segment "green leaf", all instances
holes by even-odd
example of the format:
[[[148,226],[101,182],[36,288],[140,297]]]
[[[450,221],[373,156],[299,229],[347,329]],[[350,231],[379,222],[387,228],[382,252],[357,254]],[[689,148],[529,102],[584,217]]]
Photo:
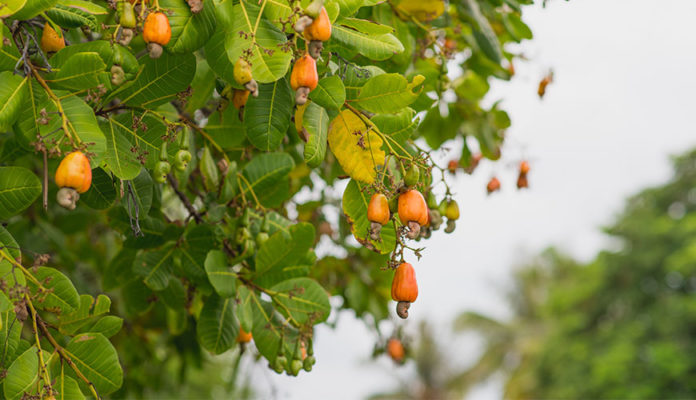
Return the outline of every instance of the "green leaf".
[[[92,30],[97,30],[97,18],[86,11],[81,9],[60,4],[56,4],[52,9],[46,11],[46,15],[54,22],[60,26],[67,29],[70,28],[78,28],[83,26],[87,26]]]
[[[81,391],[79,385],[76,380],[62,373],[56,378],[56,382],[53,388],[58,391],[58,396],[57,394],[56,399],[63,400],[84,400],[85,398],[84,394]],[[64,365],[63,368],[67,368]]]
[[[217,247],[217,240],[213,231],[209,225],[198,225],[192,227],[186,234],[185,239],[179,249],[182,268],[185,274],[200,285],[207,285],[206,271],[204,266],[207,255],[210,250]]]
[[[61,333],[68,335],[74,334],[84,327],[93,322],[97,317],[109,312],[111,301],[106,295],[99,295],[96,300],[92,296],[84,294],[80,296],[80,303],[78,308],[73,312],[66,314],[62,314],[58,317],[59,323],[59,329]]]
[[[215,72],[210,67],[206,59],[200,59],[197,63],[196,73],[191,84],[192,94],[187,100],[185,109],[189,114],[193,115],[196,110],[204,107],[210,99],[215,88]],[[206,127],[210,124],[210,120],[206,126]]]
[[[18,400],[22,398],[25,393],[31,394],[37,392],[34,384],[38,377],[39,366],[38,351],[36,347],[32,346],[21,354],[10,366],[6,372],[7,374],[3,383],[4,397],[9,400]]]
[[[95,322],[95,324],[88,329],[91,332],[96,333],[100,333],[108,338],[114,335],[119,332],[123,324],[123,319],[119,317],[112,315],[108,315],[101,318]]]
[[[272,83],[260,85],[258,98],[250,97],[245,107],[244,114],[244,125],[246,129],[246,136],[255,147],[263,151],[272,151],[278,148],[290,124],[293,104],[293,94],[287,80],[283,78]]]
[[[112,44],[108,41],[102,40],[96,40],[88,42],[75,43],[65,47],[51,57],[51,64],[55,72],[60,71],[64,65],[70,63],[72,58],[77,55],[83,53],[97,53],[103,62],[109,68],[104,70],[102,79],[108,88],[111,87],[110,76],[110,69],[117,59],[119,65],[122,67],[127,78],[131,79],[140,71],[140,66],[135,56],[125,47],[117,43]]]
[[[1,224],[0,227],[0,245],[4,252],[11,258],[18,263],[22,263],[22,258],[19,246],[15,239],[12,236]],[[17,283],[21,285],[26,285],[25,278],[22,272],[18,270],[14,270],[11,262],[3,258],[0,262],[0,276],[3,276],[8,287],[12,287]]]
[[[50,75],[46,81],[66,89],[81,90],[92,88],[102,84],[109,89],[111,85],[109,74],[105,72],[106,65],[100,55],[95,52],[82,52],[73,55],[54,73]]]
[[[284,316],[288,317],[298,325],[303,325],[308,323],[315,324],[325,321],[328,317],[331,309],[327,292],[315,281],[309,278],[297,278],[282,282],[272,287],[271,290],[276,293],[272,297],[273,301],[278,304],[277,310],[281,312]]]
[[[235,295],[236,281],[236,274],[231,269],[228,263],[228,259],[224,252],[216,250],[209,251],[205,260],[205,269],[209,280],[217,293],[222,297],[230,297]]]
[[[290,227],[290,237],[282,231],[275,232],[259,249],[256,256],[256,272],[260,275],[272,269],[296,265],[307,252],[314,245],[315,231],[313,225],[306,223],[300,223]]]
[[[176,247],[171,243],[159,250],[153,251],[143,251],[138,254],[133,265],[133,272],[143,277],[143,282],[151,289],[157,291],[165,289],[168,285],[170,276],[173,268],[173,261],[172,256]]]
[[[303,114],[303,127],[307,132],[309,137],[304,149],[304,159],[308,166],[314,168],[318,167],[323,161],[326,155],[328,127],[329,123],[329,117],[325,109],[311,101],[308,105]]]
[[[107,291],[117,288],[133,279],[132,270],[132,266],[134,262],[136,254],[135,250],[126,248],[122,248],[109,263],[104,270],[102,277],[102,288]]]
[[[237,337],[239,328],[233,312],[233,306],[235,301],[233,297],[224,298],[217,296],[212,296],[206,300],[200,314],[197,326],[197,335],[202,346],[213,354],[221,354],[233,346]]]
[[[253,311],[256,295],[254,291],[250,290],[244,285],[240,285],[237,289],[237,295],[236,299],[237,305],[237,315],[241,328],[247,332],[251,332],[253,327],[253,317],[254,319]]]
[[[154,59],[147,57],[143,57],[142,68],[140,72],[132,83],[128,85],[122,85],[120,89],[115,91],[109,96],[109,100],[118,97],[124,104],[147,108],[152,108],[170,101],[176,98],[176,94],[187,89],[195,74],[196,64],[195,56],[191,53],[186,53],[178,55],[174,55],[164,52],[161,57]]]
[[[365,110],[375,113],[396,113],[416,101],[421,92],[424,87],[421,86],[425,79],[423,75],[415,75],[410,84],[402,74],[393,73],[389,74],[384,74],[372,77],[367,82],[360,90],[358,98],[354,101],[356,106]]]
[[[218,192],[220,181],[219,175],[219,170],[210,150],[208,146],[204,146],[202,154],[199,161],[199,170],[201,173],[203,180],[204,187],[206,191],[214,193]]]
[[[351,16],[357,12],[361,7],[366,6],[376,5],[379,1],[375,0],[334,0],[340,7],[340,16]]]
[[[145,162],[144,166],[149,169],[153,169],[159,158],[160,149],[163,142],[162,137],[167,134],[167,127],[162,121],[148,113],[144,117],[134,112],[126,112],[108,120],[109,126],[103,125],[108,140],[114,140],[114,147],[107,156],[109,168],[121,169],[121,173],[128,177],[133,174],[135,164],[142,165],[139,158],[144,158]],[[134,126],[134,118],[141,120],[142,124]],[[115,163],[118,156],[120,166]]]
[[[254,321],[252,330],[255,346],[264,357],[271,363],[275,360],[279,353],[282,352],[288,360],[292,359],[298,336],[298,332],[287,325],[284,321],[285,319],[277,312],[272,304],[266,301],[261,300],[256,296],[252,296]]]
[[[39,267],[31,273],[41,283],[42,289],[40,293],[38,286],[29,280],[28,285],[33,295],[38,295],[38,301],[34,301],[35,308],[42,309],[58,310],[62,313],[70,312],[79,307],[79,296],[71,280],[59,271],[57,269],[45,267]]]
[[[316,88],[310,92],[310,97],[312,101],[326,109],[339,110],[342,108],[346,98],[346,92],[342,79],[337,75],[332,75],[324,78],[320,79]]]
[[[376,66],[370,65],[359,67],[351,65],[345,66],[345,73],[342,80],[345,87],[346,99],[352,100],[357,98],[360,90],[369,79],[375,76],[380,75],[385,73],[385,71]]]
[[[21,109],[21,107],[27,96],[28,78],[23,78],[8,71],[0,72],[0,132],[11,126],[18,119]]]
[[[108,14],[108,10],[106,8],[87,0],[59,0],[58,4],[71,7],[76,8],[93,15],[104,15]]]
[[[154,184],[149,174],[145,169],[141,169],[140,173],[131,183],[133,195],[135,196],[135,200],[138,206],[140,215],[147,215],[152,204],[153,194],[153,188]]]
[[[292,57],[292,52],[282,46],[287,42],[286,35],[275,26],[271,22],[259,15],[260,9],[254,2],[243,1],[234,6],[234,27],[225,32],[225,44],[228,59],[233,65],[245,50],[251,50],[251,56],[248,61],[252,66],[252,73],[255,80],[260,83],[274,82],[283,77],[288,70]],[[240,36],[238,32],[244,32],[248,35]]]
[[[379,128],[380,132],[391,137],[397,142],[402,143],[410,138],[415,129],[418,125],[419,119],[414,119],[415,115],[415,111],[410,108],[406,108],[395,114],[377,114],[370,120]]]
[[[229,105],[224,111],[218,110],[209,116],[208,122],[205,126],[204,130],[208,133],[214,142],[224,150],[237,149],[241,148],[245,144],[246,138],[245,131],[245,127],[239,118],[239,110]]]
[[[117,196],[117,194],[112,177],[101,168],[96,168],[92,170],[92,183],[89,190],[80,196],[80,201],[82,202],[91,208],[101,210],[109,208],[114,202]]]
[[[16,64],[20,57],[20,53],[12,40],[11,41],[0,46],[0,71],[13,71]],[[11,34],[9,28],[4,24],[0,24],[0,37],[2,38],[9,37]],[[8,10],[7,6],[8,2],[6,1],[0,4],[0,18],[3,18],[3,13]],[[19,2],[16,0],[12,0],[10,3],[14,2],[16,4]]]
[[[336,42],[349,50],[354,51],[372,60],[378,61],[385,60],[403,51],[404,48],[400,41],[392,34],[371,34],[359,31],[351,27],[337,24],[333,26],[332,33],[332,40],[336,40]]]
[[[23,211],[27,208],[38,198],[41,193],[42,187],[40,180],[30,170],[21,167],[0,167],[0,221],[5,220]]]
[[[365,186],[352,179],[348,184],[344,192],[342,202],[342,207],[355,238],[361,243],[369,243],[382,254],[386,254],[392,251],[396,243],[396,236],[393,224],[389,223],[383,226],[381,232],[381,241],[372,240],[369,236],[370,222],[367,218],[367,210],[371,194],[365,190]]]
[[[116,351],[113,346],[105,336],[100,333],[90,333],[78,334],[70,340],[65,349],[73,361],[77,368],[95,387],[97,391],[100,395],[105,395],[113,392],[121,387],[123,379],[123,372],[120,365]],[[67,369],[67,374],[76,379],[78,378],[72,369]]]
[[[72,128],[71,131],[80,138],[82,142],[88,144],[87,151],[95,155],[90,160],[92,166],[99,165],[106,151],[106,139],[97,122],[93,109],[89,106],[80,98],[76,96],[72,96],[62,100],[62,105],[66,116]]]
[[[57,0],[28,0],[22,9],[17,12],[13,15],[13,19],[22,20],[27,20],[32,18],[36,16],[40,13],[53,7],[57,2]]]
[[[288,174],[295,166],[291,156],[286,153],[267,153],[255,156],[243,169],[242,173],[248,184],[244,180],[240,180],[240,189],[248,198],[251,196],[250,192],[253,191],[258,199],[264,206],[271,207],[277,206],[284,201],[289,189],[289,182],[286,178]]]
[[[23,323],[16,319],[16,315],[12,309],[4,312],[0,313],[0,323],[3,323],[0,327],[0,362],[1,360],[0,368],[6,369],[14,358],[14,357],[19,344]]]
[[[203,1],[204,7],[199,13],[195,14],[191,12],[189,7],[185,0],[160,0],[159,6],[169,11],[169,20],[172,32],[171,38],[168,44],[165,46],[167,50],[173,53],[189,53],[194,51],[203,46],[209,40],[215,29],[215,7],[212,1]]]
[[[497,64],[500,64],[503,57],[501,46],[499,41],[488,20],[482,13],[476,0],[466,0],[466,4],[474,21],[476,24],[473,34],[477,44],[485,56]]]
[[[124,306],[126,313],[132,316],[142,314],[148,311],[154,303],[151,300],[154,293],[140,280],[136,279],[125,285],[122,289],[122,293],[124,300]]]
[[[9,16],[21,9],[25,4],[27,0],[4,0],[0,5],[0,18],[4,18]],[[0,46],[0,54],[2,54],[2,49]]]
[[[368,128],[364,120],[349,109],[345,109],[336,117],[332,120],[329,128],[328,141],[332,152],[336,157],[344,171],[354,179],[367,183],[371,183],[375,180],[377,173],[377,167],[384,165],[385,159],[385,153],[381,148],[383,141],[373,130]]]
[[[341,18],[337,23],[354,29],[360,32],[373,35],[380,35],[385,34],[394,33],[394,29],[393,27],[377,23],[367,20],[363,19],[351,18]]]
[[[165,305],[171,309],[176,310],[184,309],[186,304],[186,289],[179,278],[173,276],[169,279],[169,283],[164,290],[157,292],[157,296],[162,300]]]

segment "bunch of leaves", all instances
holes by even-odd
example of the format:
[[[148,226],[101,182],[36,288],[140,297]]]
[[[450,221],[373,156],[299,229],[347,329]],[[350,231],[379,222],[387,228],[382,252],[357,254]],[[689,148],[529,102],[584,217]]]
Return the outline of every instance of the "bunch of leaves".
[[[0,164],[0,218],[18,242],[5,243],[6,267],[2,289],[8,299],[3,327],[21,325],[17,316],[28,311],[29,321],[36,320],[35,335],[16,334],[23,370],[37,372],[25,387],[11,383],[12,396],[56,389],[56,374],[76,374],[77,392],[105,394],[121,387],[121,371],[115,349],[129,372],[118,396],[155,390],[177,392],[162,376],[172,368],[143,368],[164,353],[185,377],[204,361],[202,350],[217,355],[234,348],[240,330],[253,333],[255,350],[276,370],[295,374],[288,366],[312,354],[313,326],[328,320],[330,295],[344,297],[343,307],[375,320],[386,320],[391,275],[383,270],[404,257],[404,249],[421,252],[406,243],[397,217],[384,228],[379,241],[368,238],[367,201],[373,192],[398,196],[407,167],[421,170],[417,188],[427,194],[442,183],[448,199],[453,195],[431,153],[457,140],[465,144],[460,163],[465,167],[477,147],[488,159],[498,159],[509,119],[497,104],[487,110],[480,105],[492,78],[510,80],[513,57],[503,45],[532,37],[521,17],[521,6],[532,1],[467,0],[459,3],[403,1],[327,0],[324,4],[334,29],[318,63],[319,82],[305,106],[296,108],[289,82],[293,59],[304,52],[305,40],[291,28],[309,2],[205,0],[201,12],[193,13],[184,0],[135,1],[139,27],[149,11],[165,11],[173,33],[160,58],[149,58],[139,33],[127,46],[120,43],[122,32],[115,2],[70,0],[10,1],[0,4]],[[41,303],[37,293],[16,294],[25,282],[8,281],[9,271],[20,271],[31,281],[20,257],[50,253],[56,281],[97,297],[92,313],[108,311],[107,291],[119,315],[127,319],[126,329],[102,332],[90,325],[64,327],[61,320],[70,310],[30,308]],[[90,156],[93,182],[72,213],[53,203],[56,188],[50,177],[62,155],[78,149]],[[234,63],[241,57],[249,62],[260,90],[239,111],[231,105],[229,93],[243,88],[234,80]],[[97,367],[108,368],[108,384],[83,372],[83,380],[67,359],[88,353],[90,357],[110,356]],[[41,51],[40,34],[45,25],[52,25],[69,44],[53,55]],[[182,149],[193,154],[190,163],[173,168],[162,185],[154,173],[158,163],[172,161]],[[347,255],[317,257],[313,248],[321,241],[342,247]],[[68,305],[90,317],[91,297],[82,296]],[[451,82],[448,67],[457,63],[465,73]],[[9,371],[5,380],[16,375],[10,355],[0,365]],[[345,176],[351,178],[339,199],[326,187],[343,188]],[[134,350],[134,338],[140,338],[141,351]],[[120,66],[124,79],[112,79]]]

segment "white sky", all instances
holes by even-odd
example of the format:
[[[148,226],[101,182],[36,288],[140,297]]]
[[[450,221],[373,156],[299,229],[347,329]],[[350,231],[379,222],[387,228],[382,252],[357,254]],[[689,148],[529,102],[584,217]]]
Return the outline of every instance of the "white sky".
[[[531,160],[530,191],[519,192],[514,189],[516,172],[511,162],[483,164],[473,176],[459,176],[454,184],[462,213],[454,235],[439,233],[429,240],[422,261],[410,260],[416,268],[419,286],[419,299],[411,308],[406,330],[414,331],[420,321],[427,320],[445,337],[451,337],[451,321],[460,311],[473,310],[504,318],[510,314],[503,295],[510,282],[510,270],[549,245],[556,245],[583,260],[590,259],[607,241],[597,228],[611,223],[627,197],[645,187],[661,183],[670,177],[669,155],[678,154],[696,146],[696,130],[693,124],[696,87],[696,1],[690,0],[552,0],[545,10],[538,6],[526,8],[524,17],[534,32],[535,38],[520,48],[531,61],[516,64],[517,75],[511,83],[495,84],[488,100],[502,99],[513,120],[504,154],[505,160],[516,161],[523,150]],[[413,372],[413,365],[397,368],[384,357],[375,362],[369,358],[376,338],[348,312],[339,315],[337,328],[320,327],[316,331],[315,352],[318,361],[312,372],[293,378],[267,371],[263,361],[252,373],[256,391],[269,398],[272,390],[279,399],[356,399],[395,387],[398,378]],[[478,354],[480,341],[469,336],[456,339],[451,350],[457,364],[471,363]],[[469,399],[495,399],[503,396],[499,381],[486,382],[470,394]],[[550,67],[555,71],[555,79],[542,102],[536,95],[537,83]],[[502,192],[489,197],[485,195],[485,183],[495,171],[503,185]],[[391,324],[385,324],[385,332],[391,332]]]

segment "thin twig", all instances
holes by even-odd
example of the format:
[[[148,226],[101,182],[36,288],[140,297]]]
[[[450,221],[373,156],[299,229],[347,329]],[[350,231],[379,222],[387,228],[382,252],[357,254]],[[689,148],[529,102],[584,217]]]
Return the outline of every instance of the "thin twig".
[[[203,220],[200,214],[197,212],[188,198],[184,193],[179,190],[178,183],[176,179],[172,174],[168,174],[167,177],[170,184],[172,188],[184,205],[185,207],[193,217],[197,224],[203,223]]]
[[[77,367],[73,361],[70,357],[68,353],[63,347],[59,345],[55,339],[51,334],[43,321],[38,314],[35,314],[38,326],[41,331],[43,336],[48,340],[55,349],[55,350],[64,361],[66,361],[80,379],[88,385],[92,393],[97,400],[101,399],[93,383],[88,379],[84,375]]]

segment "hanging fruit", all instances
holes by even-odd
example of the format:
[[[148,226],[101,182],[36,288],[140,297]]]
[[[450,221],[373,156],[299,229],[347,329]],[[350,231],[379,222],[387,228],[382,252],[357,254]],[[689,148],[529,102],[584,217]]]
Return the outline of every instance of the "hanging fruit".
[[[65,47],[65,40],[62,34],[60,34],[52,27],[50,23],[46,22],[41,37],[40,46],[44,53],[55,52],[60,50]]]
[[[308,27],[304,31],[305,39],[309,41],[308,48],[308,53],[315,59],[319,58],[323,49],[323,43],[331,38],[332,27],[326,9],[322,6],[318,15]]]
[[[291,86],[296,93],[296,105],[302,105],[306,103],[310,92],[315,89],[318,83],[318,77],[316,65],[316,61],[309,54],[305,54],[296,61],[293,67],[290,80]]]
[[[391,295],[393,300],[397,302],[396,311],[398,316],[405,320],[408,316],[408,311],[411,303],[415,302],[418,295],[418,289],[415,275],[415,271],[412,265],[408,263],[401,263],[395,271],[391,288]]]
[[[147,47],[151,58],[159,58],[163,51],[163,46],[167,45],[171,38],[171,27],[167,16],[161,12],[153,12],[148,15],[143,26],[143,39],[148,44]]]
[[[455,200],[451,199],[446,203],[445,211],[445,215],[448,219],[456,221],[458,218],[459,220],[460,213],[459,209],[458,204]]]
[[[237,344],[238,343],[247,343],[251,341],[252,339],[252,333],[244,331],[244,329],[240,327],[238,335],[236,339]]]
[[[494,177],[488,182],[487,187],[487,193],[490,194],[494,192],[499,190],[501,186],[500,181],[496,178],[498,177]]]
[[[380,234],[382,226],[388,223],[390,219],[390,213],[388,201],[385,195],[376,192],[371,198],[367,211],[368,219],[371,223],[370,230],[370,237],[374,240],[380,240]]]
[[[474,154],[471,158],[470,164],[466,167],[464,169],[466,173],[471,174],[472,174],[480,162],[482,158],[482,154],[480,153],[476,153],[478,154]]]
[[[526,161],[522,161],[520,164],[519,169],[519,173],[522,174],[528,174],[530,170],[530,166],[528,162]]]
[[[441,214],[438,210],[433,208],[429,208],[428,213],[429,211],[429,226],[431,230],[435,231],[439,229],[443,221],[442,215]]]
[[[121,27],[120,35],[118,41],[121,45],[128,46],[134,36],[134,29],[137,23],[136,17],[133,6],[130,2],[124,0],[120,0],[117,5],[118,15],[118,20]]]
[[[407,187],[413,187],[417,185],[420,179],[420,173],[419,168],[415,165],[411,165],[413,166],[409,167],[404,176],[404,182]]]
[[[55,182],[60,188],[57,194],[57,200],[58,204],[67,209],[71,210],[75,209],[77,200],[78,202],[80,194],[85,192],[91,187],[92,173],[90,164],[88,159],[80,150],[67,154],[60,163],[56,171],[55,178]]]
[[[241,85],[251,92],[254,97],[258,97],[258,86],[257,82],[253,79],[251,65],[247,61],[240,57],[236,62],[233,69],[233,75],[236,82]]]
[[[312,341],[313,340],[309,339],[306,353],[307,355],[305,359],[304,357],[303,364],[303,369],[309,373],[312,369],[313,365],[316,363],[316,359],[313,354],[313,350]]]
[[[517,182],[516,184],[518,189],[528,188],[528,179],[526,174],[524,174],[520,173],[518,177]]]
[[[191,12],[195,14],[199,13],[203,8],[203,0],[187,0],[187,2],[189,6]]]
[[[460,213],[458,205],[456,201],[450,198],[444,205],[444,216],[448,219],[446,227],[444,231],[447,233],[451,233],[455,230],[456,226],[456,220],[459,219]]]
[[[544,96],[548,85],[553,82],[553,80],[554,76],[553,71],[549,71],[549,73],[541,80],[539,84],[537,94],[542,100]]]
[[[387,343],[386,349],[388,354],[392,360],[398,364],[402,364],[404,362],[405,354],[405,350],[403,345],[401,341],[397,338],[390,338]]]
[[[459,167],[459,161],[457,160],[450,160],[448,164],[447,168],[450,174],[455,175],[456,173],[456,171]]]
[[[165,140],[162,144],[160,154],[160,158],[155,166],[154,173],[154,180],[160,183],[165,183],[167,179],[167,175],[171,172],[171,166],[168,161],[167,150],[167,144]]]
[[[425,226],[428,222],[428,210],[426,202],[421,193],[416,190],[408,190],[399,196],[398,201],[398,211],[399,217],[403,225],[408,226],[409,230],[410,231],[405,235],[411,239],[416,239],[419,234],[421,226]]]
[[[125,80],[125,73],[121,66],[115,64],[111,67],[110,71],[111,75],[111,81],[114,86],[118,86],[122,84]]]
[[[232,100],[234,107],[241,110],[245,105],[251,92],[248,90],[244,90],[234,89],[233,97]]]

